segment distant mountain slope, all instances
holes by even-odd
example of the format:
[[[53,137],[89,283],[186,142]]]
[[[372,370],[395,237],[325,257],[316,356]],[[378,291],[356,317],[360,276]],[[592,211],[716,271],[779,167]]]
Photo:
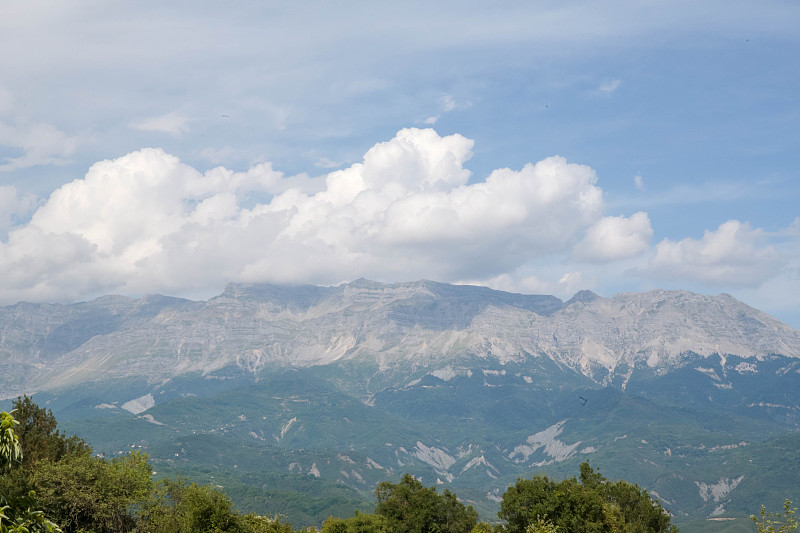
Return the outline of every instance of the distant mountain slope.
[[[344,359],[373,358],[381,367],[441,365],[468,356],[515,362],[542,356],[585,375],[599,383],[626,382],[639,363],[666,370],[683,364],[685,353],[732,355],[757,359],[772,354],[800,357],[800,332],[726,295],[704,296],[682,291],[658,291],[620,294],[605,299],[584,290],[566,303],[554,297],[511,294],[482,287],[449,285],[427,281],[385,284],[361,280],[335,287],[230,284],[222,294],[203,303],[159,296],[137,299],[109,296],[76,305],[20,304],[0,309],[0,386],[4,396],[71,385],[91,380],[145,375],[154,382],[189,372],[210,372],[232,365],[256,374],[265,368],[318,365]]]

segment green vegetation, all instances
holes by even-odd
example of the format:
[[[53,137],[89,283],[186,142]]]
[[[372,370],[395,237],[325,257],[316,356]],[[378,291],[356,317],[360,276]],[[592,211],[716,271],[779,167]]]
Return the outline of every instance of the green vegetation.
[[[230,500],[221,492],[209,486],[202,486],[179,479],[178,481],[164,480],[158,484],[151,498],[140,511],[137,531],[148,533],[194,533],[198,532],[265,533],[293,533],[291,526],[269,518],[252,514],[242,515],[235,511]]]
[[[28,397],[16,399],[12,412],[0,414],[0,533],[46,532],[81,533],[225,533],[295,533],[291,525],[277,519],[237,510],[228,496],[213,486],[188,481],[180,475],[155,482],[147,454],[134,450],[109,460],[94,452],[87,443],[76,437],[67,437],[59,431],[51,411],[39,407]],[[322,533],[674,533],[678,531],[665,509],[638,485],[625,481],[609,481],[586,462],[580,464],[580,476],[557,481],[544,475],[519,480],[503,494],[498,515],[503,524],[478,523],[478,513],[447,488],[440,493],[406,473],[398,483],[380,482],[375,491],[376,503],[373,514],[356,510],[354,516],[343,518],[331,516],[322,524]],[[783,513],[767,512],[763,505],[759,517],[751,516],[759,533],[790,533],[799,530],[794,509],[787,499]],[[276,492],[298,482],[293,477],[270,477]],[[216,483],[230,481],[218,469]]]
[[[789,533],[798,531],[800,527],[795,517],[797,508],[791,508],[791,501],[787,499],[784,503],[784,510],[783,514],[779,513],[767,512],[766,507],[762,505],[759,516],[751,515],[751,518],[756,525],[758,533]]]
[[[37,492],[41,505],[49,511],[51,517],[66,531],[94,530],[99,532],[128,531],[133,529],[136,519],[133,510],[148,498],[152,490],[151,471],[145,455],[137,452],[109,461],[91,455],[88,450],[81,453],[70,454],[57,461],[42,460],[34,469],[31,481]]]
[[[434,488],[427,488],[409,474],[405,474],[400,482],[396,484],[385,482],[381,483],[376,490],[377,502],[375,513],[387,518],[391,531],[398,533],[422,533],[433,531],[444,533],[468,533],[477,523],[478,514],[471,506],[466,507],[447,488],[441,495],[437,494]]]
[[[653,501],[646,491],[626,481],[609,482],[600,474],[592,469],[587,462],[580,466],[580,479],[570,478],[557,482],[545,476],[536,476],[531,479],[521,479],[505,492],[498,516],[507,522],[505,529],[508,533],[530,533],[534,531],[564,531],[572,533],[618,532],[633,533],[677,533],[677,528],[670,524],[670,517],[658,502]]]
[[[3,412],[0,442],[0,533],[60,532],[69,533],[118,533],[135,531],[145,533],[292,533],[291,526],[269,518],[252,514],[243,515],[235,511],[230,501],[224,494],[211,487],[166,480],[154,485],[147,455],[137,451],[109,460],[94,454],[84,441],[75,437],[68,438],[57,431],[55,419],[50,411],[40,408],[25,396],[17,400],[11,413]]]
[[[355,516],[345,519],[332,517],[325,521],[322,529],[322,533],[388,533],[392,531],[389,526],[386,518],[380,515],[361,513],[356,512]]]
[[[20,496],[13,495],[7,496],[4,491],[0,491],[0,533],[56,532],[61,530],[39,510],[35,510],[35,495],[33,491]],[[5,480],[14,467],[22,463],[23,458],[22,447],[15,429],[18,423],[9,412],[1,412],[0,417],[0,473]]]

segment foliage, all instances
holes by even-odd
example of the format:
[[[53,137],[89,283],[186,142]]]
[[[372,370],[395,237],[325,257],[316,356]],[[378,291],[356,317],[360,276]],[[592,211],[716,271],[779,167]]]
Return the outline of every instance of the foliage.
[[[588,463],[582,463],[580,480],[569,478],[557,483],[546,476],[534,476],[531,480],[520,479],[504,493],[498,516],[506,521],[506,530],[510,533],[529,533],[542,531],[595,532],[651,533],[676,533],[678,528],[671,525],[669,516],[659,503],[652,500],[646,491],[625,481],[609,482],[601,475],[590,467]]]
[[[377,502],[375,513],[388,519],[391,531],[399,533],[426,533],[431,532],[454,533],[468,533],[476,525],[478,514],[471,506],[467,507],[457,500],[456,495],[447,490],[438,495],[434,487],[426,488],[410,474],[405,474],[400,482],[396,484],[381,482],[376,490]]]
[[[154,502],[146,512],[141,531],[156,533],[164,532],[185,533],[193,532],[240,531],[235,520],[231,502],[221,493],[206,486],[199,486],[193,483],[188,484],[180,478],[178,481],[162,480],[156,489]]]
[[[10,468],[13,463],[21,461],[22,455],[22,451],[15,428],[19,424],[10,413],[3,411],[0,415],[0,472],[4,472],[6,469]]]
[[[526,528],[526,533],[559,533],[559,528],[552,523],[549,519],[545,519],[538,516],[535,520],[528,524]]]
[[[0,495],[0,533],[54,533],[63,531],[58,526],[47,518],[43,511],[33,509],[36,505],[35,493],[32,490],[25,498],[14,501],[13,504]]]
[[[388,533],[393,530],[389,528],[389,522],[387,518],[381,515],[356,512],[354,516],[346,519],[336,518],[332,517],[325,521],[322,529],[322,533]]]
[[[19,459],[12,462],[0,478],[0,492],[10,500],[24,500],[31,490],[39,491],[32,481],[37,464],[41,461],[55,462],[70,454],[79,453],[88,453],[92,450],[83,440],[76,437],[67,437],[57,430],[57,422],[51,410],[38,407],[28,395],[14,399],[12,412],[15,420],[14,431],[18,440],[20,454]]]
[[[86,531],[103,532],[132,530],[135,524],[134,514],[137,504],[146,500],[152,487],[151,472],[146,455],[135,453],[110,461],[92,455],[90,446],[77,437],[68,438],[57,430],[57,423],[51,411],[39,407],[26,395],[14,402],[15,421],[8,413],[3,413],[2,462],[5,471],[0,483],[0,490],[4,495],[4,519],[13,527],[39,527],[43,531],[51,531],[55,526],[45,518],[45,514],[60,524],[68,532]],[[34,510],[40,505],[46,512]]]
[[[45,460],[38,463],[32,482],[37,488],[42,503],[67,532],[87,530],[99,533],[105,532],[132,531],[135,525],[135,513],[139,505],[147,500],[152,490],[151,471],[145,454],[137,452],[109,461],[86,452],[78,454],[70,454],[55,462]]]
[[[31,491],[22,497],[9,497],[0,493],[0,533],[10,533],[57,532],[62,531],[46,517],[42,511],[33,509],[36,505],[35,493]],[[0,473],[6,474],[13,465],[22,461],[22,447],[15,429],[18,424],[10,412],[1,412],[0,417]]]
[[[797,508],[791,508],[791,502],[788,498],[784,503],[784,510],[783,514],[779,513],[767,512],[765,506],[762,504],[759,516],[751,515],[751,519],[756,525],[759,533],[788,533],[796,531],[800,528],[798,521],[794,518]]]
[[[290,524],[280,522],[277,518],[271,518],[250,513],[245,515],[240,516],[239,520],[244,532],[249,533],[295,533]]]
[[[24,467],[29,468],[41,460],[56,461],[69,453],[78,453],[90,450],[89,446],[81,439],[77,437],[67,437],[57,430],[57,422],[51,410],[39,407],[29,396],[17,397],[13,404],[13,411],[16,419],[19,423],[16,430],[22,449]]]
[[[493,526],[485,522],[478,522],[473,528],[470,533],[492,533],[499,530],[500,526]]]
[[[245,533],[293,533],[291,526],[269,518],[252,514],[241,515],[234,510],[231,501],[221,492],[209,486],[203,486],[187,482],[180,478],[176,481],[167,479],[160,482],[149,505],[143,510],[138,530],[143,533],[215,533],[222,532]]]

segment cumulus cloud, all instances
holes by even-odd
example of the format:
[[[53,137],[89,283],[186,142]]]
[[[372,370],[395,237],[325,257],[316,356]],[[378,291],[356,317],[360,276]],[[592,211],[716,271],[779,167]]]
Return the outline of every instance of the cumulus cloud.
[[[599,220],[588,229],[583,240],[577,244],[574,250],[574,256],[580,260],[596,262],[605,262],[633,257],[640,254],[648,249],[653,233],[649,218],[645,212],[638,212],[628,218],[623,216],[615,217],[605,217]]]
[[[126,293],[165,292],[177,294],[220,286],[227,281],[336,283],[362,276],[386,280],[428,278],[450,281],[462,279],[488,279],[553,253],[566,253],[603,215],[602,195],[593,169],[554,156],[516,170],[506,168],[493,171],[486,179],[473,184],[464,163],[471,157],[473,142],[457,134],[441,137],[434,130],[405,129],[389,141],[374,145],[359,163],[313,180],[305,176],[287,178],[264,163],[242,173],[219,167],[202,173],[158,149],[146,149],[93,165],[84,177],[61,187],[34,213],[29,224],[11,229],[6,242],[0,244],[0,269],[15,274],[0,280],[5,302],[23,299],[72,299],[110,291]],[[270,200],[253,205],[244,200],[255,191]]]
[[[713,285],[728,285],[748,287],[755,287],[776,275],[785,261],[783,254],[765,242],[768,236],[763,230],[751,228],[749,224],[731,220],[720,225],[717,230],[705,232],[701,240],[687,238],[676,242],[668,239],[664,240],[657,245],[655,254],[650,263],[650,273],[665,279],[697,281]]]
[[[132,122],[130,125],[131,128],[139,130],[166,133],[174,136],[178,136],[189,131],[188,124],[189,118],[177,111],[173,111],[164,115],[155,117],[148,118],[138,121]]]

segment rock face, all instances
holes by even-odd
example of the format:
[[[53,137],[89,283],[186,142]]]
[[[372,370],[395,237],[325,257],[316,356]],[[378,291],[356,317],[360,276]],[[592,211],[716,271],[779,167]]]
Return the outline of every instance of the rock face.
[[[644,293],[623,293],[606,299],[584,290],[565,303],[552,296],[511,294],[482,287],[451,285],[425,281],[391,284],[359,280],[335,287],[230,284],[222,294],[203,303],[155,295],[137,299],[109,295],[89,302],[67,305],[21,303],[0,309],[0,390],[5,397],[111,377],[140,376],[156,381],[189,372],[209,373],[233,365],[246,372],[258,373],[266,368],[321,365],[348,360],[367,360],[386,370],[402,367],[458,368],[460,360],[477,357],[502,363],[529,363],[545,358],[601,384],[622,378],[623,384],[639,366],[663,372],[684,365],[685,354],[735,356],[755,361],[773,354],[800,357],[800,332],[728,295],[705,296],[683,291],[655,291]]]

